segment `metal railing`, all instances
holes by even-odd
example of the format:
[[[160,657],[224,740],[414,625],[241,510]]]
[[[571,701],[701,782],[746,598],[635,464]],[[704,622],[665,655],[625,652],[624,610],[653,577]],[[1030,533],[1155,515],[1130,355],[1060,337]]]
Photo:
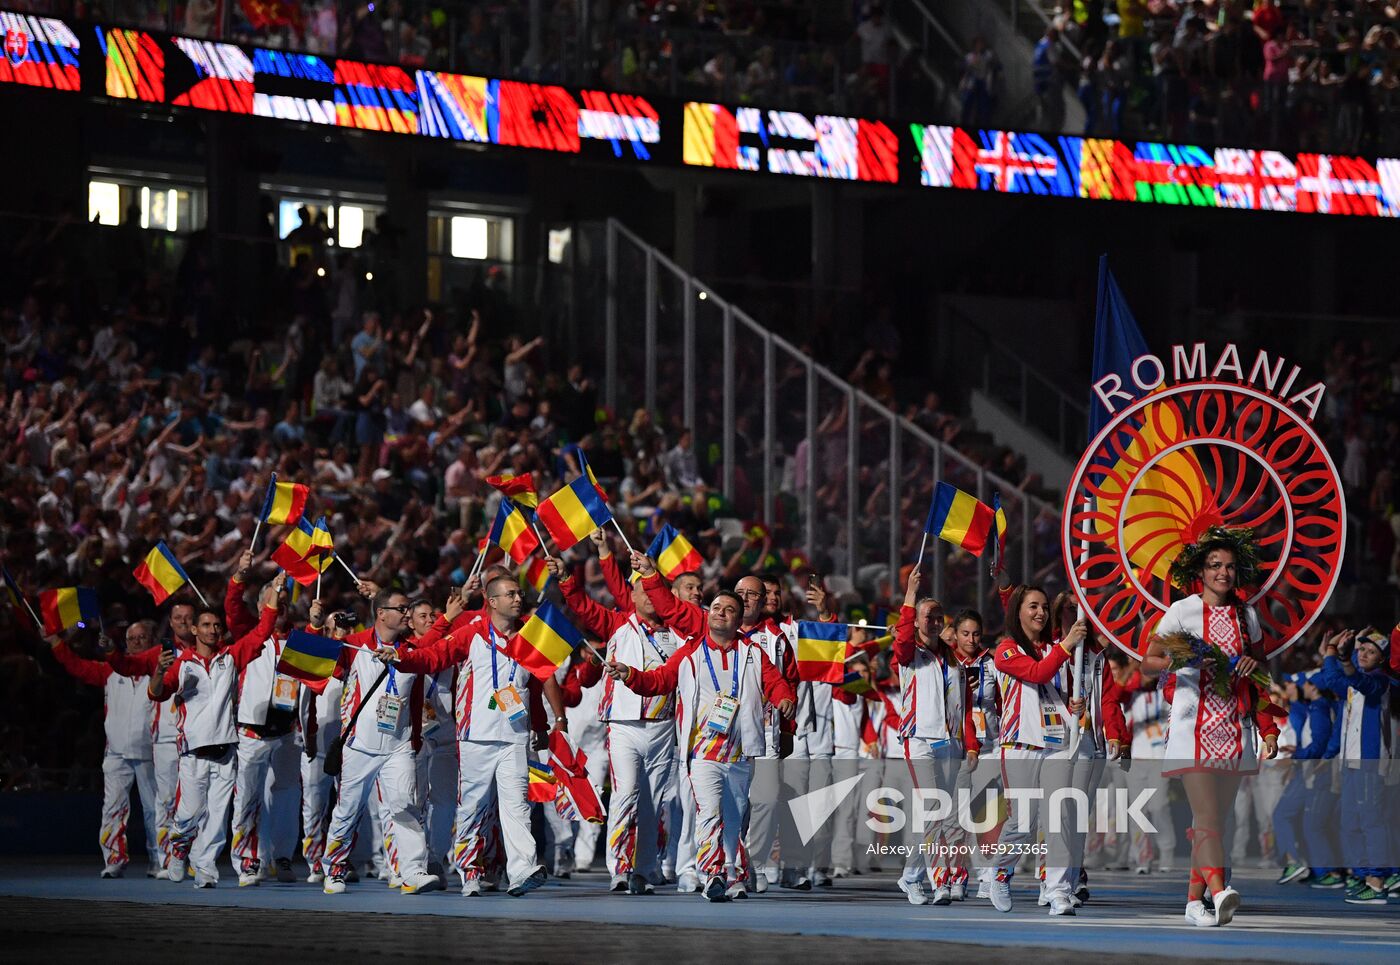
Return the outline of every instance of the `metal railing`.
[[[703,471],[737,510],[784,534],[817,567],[840,576],[869,600],[897,597],[902,566],[916,559],[932,490],[945,480],[989,503],[997,492],[1008,518],[1007,563],[1012,580],[1063,586],[1058,507],[1028,494],[832,372],[789,341],[768,330],[616,220],[598,226],[606,277],[602,344],[605,404],[615,413],[645,407],[662,425],[690,428]],[[951,606],[979,603],[991,629],[1001,625],[1001,611],[986,563],[932,539],[928,553],[934,593]]]

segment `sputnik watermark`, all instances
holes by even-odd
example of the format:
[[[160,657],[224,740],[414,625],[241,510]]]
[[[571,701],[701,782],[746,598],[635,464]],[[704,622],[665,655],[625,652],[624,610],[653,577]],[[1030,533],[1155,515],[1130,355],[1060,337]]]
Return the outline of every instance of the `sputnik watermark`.
[[[1134,828],[1149,835],[1158,831],[1145,812],[1156,788],[1143,789],[1133,798],[1127,788],[1100,787],[1092,794],[1079,787],[1060,787],[1048,791],[1040,787],[986,788],[979,801],[968,787],[956,789],[956,809],[953,794],[938,788],[916,788],[909,795],[899,789],[881,786],[869,791],[865,799],[867,828],[878,834],[898,833],[908,827],[916,834],[926,834],[955,820],[958,828],[971,834],[984,834],[1000,824],[1004,813],[1009,815],[1009,827],[1022,834],[1031,831],[1033,810],[1041,812],[1043,829],[1052,833],[1072,831],[1083,834],[1090,831],[1091,803],[1095,831],[1126,833]],[[803,844],[810,842],[862,780],[858,775],[799,796],[787,802]],[[1001,799],[1005,798],[1009,808],[1004,812]]]

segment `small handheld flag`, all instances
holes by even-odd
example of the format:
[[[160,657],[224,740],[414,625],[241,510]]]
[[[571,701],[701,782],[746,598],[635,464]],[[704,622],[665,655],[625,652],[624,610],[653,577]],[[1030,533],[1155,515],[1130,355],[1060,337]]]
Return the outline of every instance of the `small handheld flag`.
[[[593,531],[607,524],[613,517],[589,469],[586,475],[580,476],[539,504],[538,517],[560,550],[566,550],[575,545]]]
[[[528,782],[527,799],[532,802],[541,802],[546,803],[554,801],[558,793],[559,786],[550,764],[531,760],[528,764]]]
[[[150,551],[142,562],[133,570],[136,580],[152,594],[155,604],[160,605],[190,580],[174,553],[160,540]]]
[[[301,520],[310,489],[305,485],[293,483],[278,483],[274,472],[269,484],[260,518],[264,522],[274,525],[291,525]]]
[[[526,584],[534,588],[537,593],[544,594],[552,578],[546,565],[546,561],[538,557],[531,557],[525,566],[521,568],[520,573]]]
[[[83,628],[89,625],[96,625],[100,619],[100,610],[96,590],[84,587],[69,587],[41,592],[39,597],[44,633],[51,636],[73,627]]]
[[[488,537],[490,541],[498,546],[517,564],[523,564],[534,550],[539,548],[539,541],[532,531],[524,512],[507,499],[502,499]]]
[[[540,605],[518,633],[506,645],[506,653],[537,678],[543,680],[552,675],[584,641],[582,635],[552,602],[546,601]]]
[[[334,559],[334,554],[327,555],[323,546],[318,546],[316,529],[306,519],[301,519],[294,526],[282,544],[271,555],[271,559],[291,577],[303,585],[309,585],[315,582],[320,573],[330,566]],[[327,531],[324,537],[330,537]]]
[[[487,483],[517,504],[533,510],[539,505],[539,496],[531,473],[518,474],[504,473],[504,474],[486,477]]]
[[[1005,554],[1007,526],[1007,520],[1005,512],[1002,507],[999,493],[994,493],[992,506],[994,519],[993,528],[994,532],[988,535],[993,537],[991,541],[992,548],[991,575],[995,576],[1005,568]]]
[[[842,682],[842,689],[849,693],[858,695],[874,690],[874,684],[864,675],[856,671],[849,671],[845,675]]]
[[[292,630],[276,666],[277,672],[299,680],[318,693],[324,689],[326,682],[334,671],[341,651],[342,643],[331,637],[318,635],[299,630]]]
[[[980,556],[984,550],[994,519],[993,512],[990,507],[946,482],[940,482],[936,487],[925,528],[926,533],[961,547],[974,555]]]
[[[811,682],[843,683],[846,675],[845,662],[848,630],[844,624],[806,621],[798,621],[796,652],[796,666],[799,679]]]
[[[666,580],[673,580],[677,574],[700,569],[704,562],[703,558],[686,537],[669,524],[665,524],[647,549],[647,555],[656,561],[657,568]]]
[[[7,567],[0,566],[0,571],[3,575],[3,582],[12,605],[17,609],[23,608],[30,616],[36,626],[41,625],[41,620],[35,613],[29,602],[24,596],[15,580]]]
[[[557,812],[568,820],[580,820],[588,823],[601,824],[605,822],[606,813],[595,789],[589,779],[586,770],[588,760],[586,754],[577,748],[563,730],[555,730],[549,736],[551,765],[559,785],[559,793],[555,803]]]

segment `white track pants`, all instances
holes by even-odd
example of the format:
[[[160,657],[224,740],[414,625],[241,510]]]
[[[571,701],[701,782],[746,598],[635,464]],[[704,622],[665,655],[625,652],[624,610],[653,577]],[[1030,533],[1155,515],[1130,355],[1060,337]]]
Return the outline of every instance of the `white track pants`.
[[[412,747],[405,746],[386,754],[370,754],[352,747],[345,748],[337,802],[330,820],[323,866],[327,875],[343,869],[348,862],[356,828],[366,805],[383,807],[392,820],[392,837],[385,828],[385,846],[398,873],[405,877],[426,871],[427,853],[416,782],[417,768]],[[374,801],[377,786],[379,801]]]
[[[238,773],[234,798],[231,855],[235,869],[241,870],[257,860],[265,867],[275,858],[290,858],[295,849],[297,793],[301,783],[293,734],[270,739],[240,733],[238,747]]]
[[[832,818],[832,827],[830,859],[834,868],[851,869],[855,867],[855,853],[858,819],[864,817],[865,782],[861,781],[855,790],[844,798]],[[861,773],[861,762],[856,748],[837,747],[832,764],[832,782],[838,784]]]
[[[183,861],[187,858],[194,872],[218,880],[217,859],[227,839],[229,813],[234,791],[237,763],[236,749],[231,747],[218,759],[208,759],[185,753],[179,759],[179,779],[176,796],[175,818],[171,833],[173,856]]]
[[[130,813],[130,795],[133,782],[137,788],[144,819],[147,859],[151,865],[164,863],[159,841],[160,830],[153,764],[151,760],[124,758],[108,749],[103,757],[103,802],[99,841],[105,865],[121,867],[130,861],[127,843],[127,826]]]
[[[1042,858],[1045,863],[1045,889],[1047,897],[1069,897],[1078,883],[1076,868],[1074,880],[1070,878],[1071,869],[1064,864],[1073,843],[1066,830],[1073,827],[1069,809],[1065,809],[1058,832],[1046,827],[1044,805],[1055,789],[1052,785],[1070,775],[1065,761],[1068,751],[1002,747],[1001,752],[1003,785],[1008,795],[1008,814],[1000,835],[999,843],[1005,847],[997,858],[998,871],[1011,875],[1023,855],[1016,853],[1016,848],[1033,845],[1038,832],[1044,832],[1048,855]],[[1036,788],[1042,793],[1040,798],[1018,798],[1011,795],[1017,788]],[[1049,761],[1056,765],[1042,779],[1042,770]]]
[[[764,756],[752,759],[748,830],[744,840],[747,854],[756,873],[777,872],[777,863],[772,855],[777,839],[779,813],[778,808],[781,785],[781,762],[774,750]]]
[[[689,771],[684,760],[678,756],[676,762],[676,776],[677,796],[680,807],[680,818],[676,826],[676,841],[675,870],[678,878],[688,873],[698,875],[695,830],[696,807],[694,793]]]
[[[811,791],[828,786],[832,781],[832,756],[827,754],[815,754],[810,750],[807,735],[794,738],[792,753],[780,764],[784,791],[780,808],[781,848],[788,849],[782,853],[782,866],[805,875],[816,869],[830,869],[833,832],[832,820],[828,819],[817,828],[814,836],[804,844],[795,824],[788,802]]]
[[[949,880],[949,863],[946,850],[937,850],[960,841],[955,810],[941,820],[928,822],[924,829],[917,828],[912,820],[917,808],[910,811],[910,822],[907,826],[907,844],[912,848],[906,858],[902,879],[911,884],[926,876],[933,887],[945,886]],[[948,793],[956,809],[956,784],[962,753],[960,745],[947,740],[936,743],[912,737],[904,741],[905,759],[913,791],[938,789]]]
[[[482,877],[486,862],[486,841],[492,819],[498,812],[506,857],[506,869],[511,885],[521,882],[538,867],[535,842],[530,828],[530,809],[528,799],[528,750],[525,742],[458,741],[459,776],[455,839],[453,843],[453,864],[464,880]]]
[[[302,791],[301,801],[302,855],[309,869],[314,872],[320,872],[325,850],[327,829],[330,815],[330,797],[334,787],[334,779],[324,773],[324,754],[318,754],[312,758],[307,758],[304,752],[298,751]]]
[[[157,839],[163,858],[167,864],[172,854],[171,832],[174,824],[176,799],[179,780],[179,755],[176,742],[153,743],[153,769],[156,805]]]
[[[612,794],[608,810],[608,845],[612,860],[612,874],[622,875],[636,872],[654,882],[661,881],[659,842],[661,809],[675,754],[675,721],[666,719],[653,721],[615,721],[608,724],[608,756],[612,785]]]
[[[743,843],[748,829],[750,788],[753,771],[753,760],[745,758],[731,763],[722,763],[705,760],[690,760],[690,778],[695,804],[695,833],[697,860],[697,872],[703,880],[716,876],[726,877],[729,882],[746,880],[749,872],[749,859]]]

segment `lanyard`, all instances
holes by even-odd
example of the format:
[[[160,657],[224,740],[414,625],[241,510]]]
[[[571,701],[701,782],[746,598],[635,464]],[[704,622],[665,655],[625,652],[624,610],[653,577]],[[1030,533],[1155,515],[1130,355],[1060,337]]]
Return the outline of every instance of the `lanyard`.
[[[664,663],[668,658],[656,642],[655,637],[651,630],[643,623],[639,619],[638,623],[646,639],[651,645],[653,649]]]
[[[393,695],[397,695],[396,686],[396,669],[392,663],[390,663],[386,683],[386,693]],[[376,646],[376,650],[385,645],[379,636],[376,630],[372,630]],[[394,645],[395,649],[398,648],[397,640]]]
[[[499,690],[498,670],[496,640],[496,634],[492,625],[488,624],[488,629],[491,657],[493,691]],[[513,686],[518,665],[515,661],[511,660],[511,671],[508,683]]]
[[[702,644],[702,650],[716,693],[721,691],[720,684],[709,653],[709,640],[707,636]],[[739,670],[738,647],[734,647],[733,679],[730,697],[737,697],[739,685]]]

